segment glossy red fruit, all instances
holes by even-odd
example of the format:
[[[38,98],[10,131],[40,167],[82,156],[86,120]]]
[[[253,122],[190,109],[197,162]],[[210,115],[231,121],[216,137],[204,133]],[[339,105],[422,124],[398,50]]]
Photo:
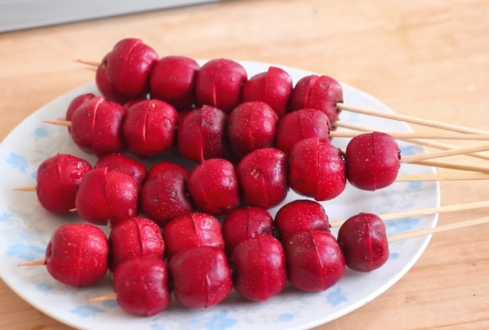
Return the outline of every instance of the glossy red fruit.
[[[157,99],[167,102],[179,110],[189,108],[195,103],[195,92],[198,74],[200,67],[196,61],[190,58],[182,56],[167,56],[160,59],[153,68],[150,78],[150,85],[151,97]]]
[[[122,310],[129,314],[139,316],[153,316],[167,309],[170,304],[171,298],[170,290],[168,285],[169,277],[168,267],[166,263],[159,259],[151,258],[133,258],[120,265],[116,270],[114,276],[114,290],[117,294],[117,301]]]
[[[283,117],[278,124],[276,140],[277,148],[289,155],[294,145],[298,142],[308,138],[318,137],[321,142],[329,142],[330,140],[329,134],[331,127],[328,117],[321,111],[313,109],[302,109],[288,114]]]
[[[345,270],[345,260],[341,250],[335,239],[330,233],[323,231],[308,231],[289,236],[284,243],[287,267],[287,276],[290,283],[296,288],[302,291],[309,292],[315,292],[324,291],[340,281],[344,274]]]
[[[174,170],[178,172],[184,176],[187,180],[190,175],[189,171],[187,169],[180,165],[169,161],[163,161],[152,166],[149,171],[147,177],[149,179],[156,176],[161,172],[164,172],[168,170]]]
[[[262,148],[254,151],[244,157],[240,162],[237,167],[238,178],[242,189],[245,202],[249,205],[267,209],[277,205],[285,199],[289,188],[287,181],[287,158],[284,152],[277,149],[269,148]]]
[[[208,247],[199,247],[184,251],[172,258],[169,264],[171,273],[174,280],[174,291],[176,300],[183,306],[189,308],[208,308],[217,304],[226,298],[232,288],[232,283],[230,271],[224,252],[218,248]]]
[[[228,214],[224,220],[222,228],[222,233],[225,243],[226,251],[229,256],[231,256],[236,246],[248,239],[252,238],[258,235],[273,235],[273,220],[270,214],[266,210],[255,207],[246,207],[242,208],[239,208],[232,211]]]
[[[242,65],[234,61],[227,59],[214,59],[204,64],[201,68],[198,75],[197,82],[196,93],[198,101],[201,105],[208,105],[216,107],[229,114],[242,100],[242,88],[247,79],[247,75],[246,71]]]
[[[338,234],[338,243],[343,252],[346,262],[346,266],[353,270],[361,272],[370,272],[376,270],[386,263],[389,257],[389,249],[385,225],[383,221],[377,215],[369,213],[361,213],[348,219],[340,228]]]
[[[312,197],[319,201],[331,200],[339,195],[344,191],[346,184],[346,164],[341,150],[333,146],[328,142],[323,142],[316,138],[311,138],[298,142],[293,148],[289,160],[289,184],[294,191],[304,196]]]
[[[72,119],[71,134],[74,142],[84,151],[91,154],[95,154],[99,157],[116,153],[124,153],[126,149],[126,145],[123,136],[122,127],[125,117],[125,112],[121,105],[107,100],[100,96],[91,99],[80,106],[73,114]]]
[[[139,188],[141,187],[146,177],[146,173],[147,173],[145,165],[134,159],[123,155],[109,155],[99,159],[96,163],[95,168],[108,168],[109,171],[119,171],[124,173],[134,178],[137,183]]]
[[[178,150],[182,156],[195,162],[200,163],[207,159],[216,158],[223,158],[229,150],[227,139],[227,115],[222,111],[214,107],[204,105],[201,109],[195,110],[191,112],[180,122],[178,130]]]
[[[53,234],[46,249],[46,264],[48,272],[57,280],[66,285],[77,287],[84,287],[98,284],[105,276],[107,272],[109,247],[106,236],[102,230],[92,224],[75,223],[71,224],[65,224],[57,228]]]
[[[238,155],[243,156],[257,149],[262,148],[272,147],[274,143],[276,129],[278,122],[278,118],[274,111],[265,103],[256,101],[244,103],[238,106],[231,114],[229,118],[229,125],[228,130],[229,138],[233,148]]]
[[[109,80],[107,76],[107,58],[110,53],[103,58],[101,63],[98,67],[96,72],[96,76],[95,78],[97,87],[105,99],[122,104],[128,101],[130,98],[124,95],[116,89],[116,88]]]
[[[221,232],[221,226],[218,220],[212,216],[201,213],[191,213],[191,214],[177,218],[165,226],[163,233],[167,248],[167,257],[170,260],[180,252],[203,246],[209,246],[224,250],[224,241]]]
[[[286,240],[289,236],[306,231],[321,231],[330,232],[329,219],[322,205],[317,202],[309,200],[296,200],[289,203],[280,208],[275,217],[275,223],[280,234],[282,240]]]
[[[164,259],[165,246],[161,231],[157,224],[148,219],[139,217],[133,217],[122,222],[115,226],[111,231],[109,237],[109,244],[111,252],[111,261],[110,268],[113,272],[123,263],[128,260],[135,258],[150,257],[162,260]]]
[[[225,214],[238,206],[240,202],[238,179],[233,164],[226,160],[216,158],[205,161],[196,167],[191,173],[188,184],[188,188],[191,196],[198,209],[208,214],[216,215]]]
[[[128,101],[123,103],[123,108],[126,114],[126,116],[128,112],[131,107],[138,103],[143,101],[147,101],[147,99],[145,98],[139,98],[135,99],[132,99]]]
[[[138,189],[137,182],[130,176],[124,173],[116,171],[110,171],[106,168],[98,168],[90,171],[84,175],[80,184],[78,192],[76,196],[76,209],[81,218],[96,225],[106,225],[109,220],[112,227],[125,220],[138,215]]]
[[[343,93],[341,85],[334,79],[328,76],[323,76],[311,75],[305,77],[298,81],[292,93],[291,102],[291,110],[293,111],[305,108],[317,109],[325,113],[328,117],[331,123],[335,123],[339,116],[340,110],[335,103],[343,102]]]
[[[285,113],[286,113],[292,90],[292,79],[287,72],[279,68],[271,66],[266,73],[265,72],[255,75],[247,81],[243,88],[243,102],[257,101],[261,101],[269,105],[275,112],[280,119]]]
[[[254,238],[249,239],[243,242],[235,248],[232,258],[235,272],[233,276],[234,288],[243,298],[253,301],[265,301],[281,292],[284,288],[287,282],[284,252],[281,244],[278,240],[271,236],[265,235],[259,235]]]
[[[178,115],[175,109],[167,103],[157,100],[147,100],[136,103],[129,109],[123,127],[124,136],[128,145],[129,150],[137,156],[146,157],[151,157],[162,153],[170,149],[173,143]]]
[[[37,181],[36,190],[39,201],[44,208],[49,211],[58,214],[68,214],[70,210],[75,208],[75,199],[78,188],[83,177],[92,167],[88,161],[68,154],[56,154],[58,155],[45,159],[39,166],[37,172]]]
[[[195,209],[187,191],[187,174],[183,175],[181,171],[177,169],[168,168],[160,171],[156,175],[149,178],[144,185],[141,191],[141,206],[143,213],[162,227],[174,219],[190,213]]]
[[[95,97],[96,96],[92,93],[85,93],[87,94],[82,94],[74,98],[70,103],[67,109],[66,113],[65,118],[67,121],[71,121],[73,114],[81,105]],[[68,130],[71,135],[71,127],[68,127]]]
[[[158,55],[152,48],[142,42],[142,40],[134,38],[127,38],[119,41],[107,56],[106,61],[106,75],[109,81],[119,93],[130,98],[134,98],[139,97],[149,91],[149,79],[151,71],[158,60]]]
[[[348,180],[356,188],[364,190],[373,191],[387,187],[396,180],[400,166],[400,151],[397,142],[388,134],[377,132],[360,134],[349,141],[346,151]]]

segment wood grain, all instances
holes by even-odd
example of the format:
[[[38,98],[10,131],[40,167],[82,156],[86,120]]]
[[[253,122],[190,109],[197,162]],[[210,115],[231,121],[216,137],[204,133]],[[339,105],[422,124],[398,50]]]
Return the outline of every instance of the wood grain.
[[[93,73],[73,63],[72,59],[100,60],[118,39],[129,36],[140,37],[155,47],[160,55],[180,54],[198,58],[223,57],[279,63],[330,75],[374,95],[399,113],[484,129],[489,129],[489,42],[489,5],[486,0],[412,0],[408,1],[314,0],[281,0],[235,1],[134,15],[4,34],[0,35],[0,137],[4,138],[15,126],[36,109],[61,94],[92,80]],[[489,272],[489,225],[436,235],[419,261],[407,275],[380,297],[347,316],[316,329],[325,330],[360,329],[364,330],[489,329],[489,285],[487,279]],[[0,287],[0,329],[25,330],[62,330],[71,329],[34,310],[1,282]],[[447,205],[489,199],[489,188],[484,181],[476,182],[442,182],[442,204]],[[449,223],[487,215],[485,210],[475,210],[441,215],[439,223]],[[445,161],[485,166],[484,161],[463,157],[452,157]],[[473,146],[469,141],[456,143],[461,146]],[[423,127],[422,131],[437,132]]]

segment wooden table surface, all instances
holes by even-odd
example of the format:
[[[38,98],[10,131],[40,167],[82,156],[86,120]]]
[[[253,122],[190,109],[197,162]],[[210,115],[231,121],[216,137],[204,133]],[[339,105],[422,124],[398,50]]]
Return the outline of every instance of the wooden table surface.
[[[139,37],[157,49],[160,55],[179,54],[197,58],[222,57],[278,63],[329,75],[374,95],[397,112],[473,127],[489,129],[489,6],[488,0],[412,0],[408,1],[356,0],[337,1],[331,0],[247,0],[197,6],[10,33],[0,35],[0,140],[29,114],[52,99],[76,87],[93,80],[93,73],[71,62],[76,58],[99,60],[117,40],[130,36]],[[395,329],[399,330],[444,329],[489,329],[489,225],[470,229],[435,235],[426,251],[409,273],[383,295],[352,313],[317,329],[326,330],[354,329],[371,330]],[[0,329],[45,330],[70,329],[35,310],[0,282]],[[442,205],[483,200],[489,198],[489,187],[483,181],[442,183]],[[440,224],[483,216],[487,210],[440,215]],[[472,158],[456,157],[449,159],[459,163],[475,163]],[[435,131],[426,128],[414,127],[418,130]]]

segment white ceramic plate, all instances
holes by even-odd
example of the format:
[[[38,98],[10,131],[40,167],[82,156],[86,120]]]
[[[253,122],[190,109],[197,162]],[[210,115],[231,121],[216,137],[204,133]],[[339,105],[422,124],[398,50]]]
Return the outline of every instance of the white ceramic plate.
[[[46,245],[53,231],[60,225],[68,221],[80,221],[74,216],[70,219],[54,216],[44,210],[37,201],[34,193],[12,192],[13,187],[35,186],[36,169],[44,159],[58,153],[68,153],[88,159],[94,164],[95,159],[81,152],[72,141],[65,128],[43,124],[43,120],[63,117],[68,104],[77,95],[88,92],[98,93],[95,84],[91,83],[63,95],[39,109],[13,130],[0,146],[0,265],[0,275],[11,288],[33,306],[50,316],[75,328],[91,330],[164,330],[197,329],[214,330],[273,329],[290,330],[307,329],[336,319],[362,306],[380,295],[397,281],[413,266],[428,244],[430,237],[426,237],[397,242],[390,246],[391,253],[388,262],[379,270],[366,274],[349,271],[337,285],[322,293],[308,294],[297,291],[288,286],[281,294],[264,303],[250,303],[241,299],[234,293],[220,304],[206,310],[190,310],[179,307],[174,300],[168,310],[154,317],[140,318],[127,315],[119,309],[116,302],[88,303],[88,298],[112,291],[110,278],[97,287],[86,289],[74,289],[61,284],[52,279],[44,267],[17,268],[18,263],[43,258]],[[375,192],[361,191],[349,186],[339,198],[323,203],[331,220],[344,219],[360,212],[370,212],[381,214],[439,206],[440,196],[438,182],[413,182],[409,183],[395,183],[386,189]],[[406,124],[347,112],[342,112],[341,121],[360,123],[381,130],[406,132],[411,130]],[[437,215],[414,218],[406,218],[387,222],[388,235],[436,225]],[[345,103],[386,111],[390,111],[386,106],[372,97],[343,83]],[[435,173],[435,169],[413,165],[402,165],[401,173],[406,174],[422,173],[427,174]],[[242,62],[250,76],[267,70],[270,64]],[[402,156],[426,152],[423,148],[401,142]],[[295,83],[302,77],[312,73],[286,67],[281,67],[290,73]],[[335,139],[334,144],[345,149],[348,139]],[[294,193],[289,192],[285,204],[300,197]],[[270,210],[273,217],[280,206]]]

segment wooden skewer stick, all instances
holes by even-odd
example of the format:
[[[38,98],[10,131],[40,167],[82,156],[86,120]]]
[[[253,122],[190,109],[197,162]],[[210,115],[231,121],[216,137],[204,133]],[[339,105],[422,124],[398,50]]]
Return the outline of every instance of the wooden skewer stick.
[[[485,141],[489,140],[489,134],[457,134],[431,133],[411,132],[413,133],[405,132],[383,132],[389,135],[396,139],[404,138],[409,139],[441,139],[446,140],[472,140]],[[359,132],[337,131],[330,131],[330,137],[337,138],[352,138],[365,133]]]
[[[460,175],[459,174],[455,175],[450,173],[451,174],[424,174],[402,175],[397,177],[395,182],[404,182],[427,181],[454,181],[475,180],[489,180],[489,175],[482,173],[475,173]]]
[[[56,125],[61,126],[71,127],[71,121],[61,120],[45,120],[44,123]]]
[[[94,67],[98,67],[101,63],[100,62],[84,60],[82,59],[78,59],[74,60],[74,62],[87,65]]]
[[[401,140],[415,144],[430,147],[437,149],[446,150],[451,150],[460,149],[460,147],[455,146],[434,141],[418,139],[398,138],[398,140]],[[365,132],[375,131],[375,129],[370,127],[365,126],[356,124],[341,122],[335,122],[335,127],[343,128]],[[472,154],[467,154],[467,156],[487,160],[489,160],[489,155],[478,153],[470,153]]]
[[[30,262],[26,262],[18,264],[18,267],[33,266],[40,266],[45,265],[46,260],[45,259],[41,259],[39,260],[32,261]]]
[[[444,225],[431,228],[428,228],[409,232],[400,234],[394,236],[388,237],[388,242],[393,242],[401,240],[419,237],[437,233],[453,230],[465,228],[471,226],[487,223],[489,222],[489,217],[483,217],[481,218],[458,222],[451,224]]]
[[[452,150],[443,151],[432,153],[421,154],[417,155],[401,157],[401,163],[410,163],[425,160],[453,156],[466,154],[476,152],[489,150],[489,145],[485,145],[481,146],[467,148],[463,148]]]
[[[470,128],[462,126],[444,123],[436,121],[430,120],[404,115],[393,113],[378,111],[379,110],[367,109],[342,103],[337,103],[338,108],[342,110],[349,111],[366,115],[407,122],[419,125],[442,129],[455,132],[473,134],[488,134],[489,132],[484,130]]]
[[[469,171],[474,172],[489,173],[489,167],[483,167],[468,165],[455,164],[443,162],[433,161],[427,160],[425,161],[419,161],[411,162],[411,164],[415,164],[425,166],[430,166],[440,168],[452,169],[456,170]]]
[[[19,192],[36,192],[36,187],[24,187],[20,188],[15,188],[12,190]]]
[[[428,215],[439,213],[443,213],[475,209],[489,207],[489,201],[481,201],[483,202],[478,202],[461,204],[439,207],[422,209],[382,215],[378,217],[385,221],[395,219]],[[342,225],[346,220],[338,220],[330,222],[331,227],[338,227]]]
[[[94,297],[89,299],[89,302],[98,302],[102,301],[113,300],[117,299],[117,294],[115,293],[111,293],[96,297]]]

